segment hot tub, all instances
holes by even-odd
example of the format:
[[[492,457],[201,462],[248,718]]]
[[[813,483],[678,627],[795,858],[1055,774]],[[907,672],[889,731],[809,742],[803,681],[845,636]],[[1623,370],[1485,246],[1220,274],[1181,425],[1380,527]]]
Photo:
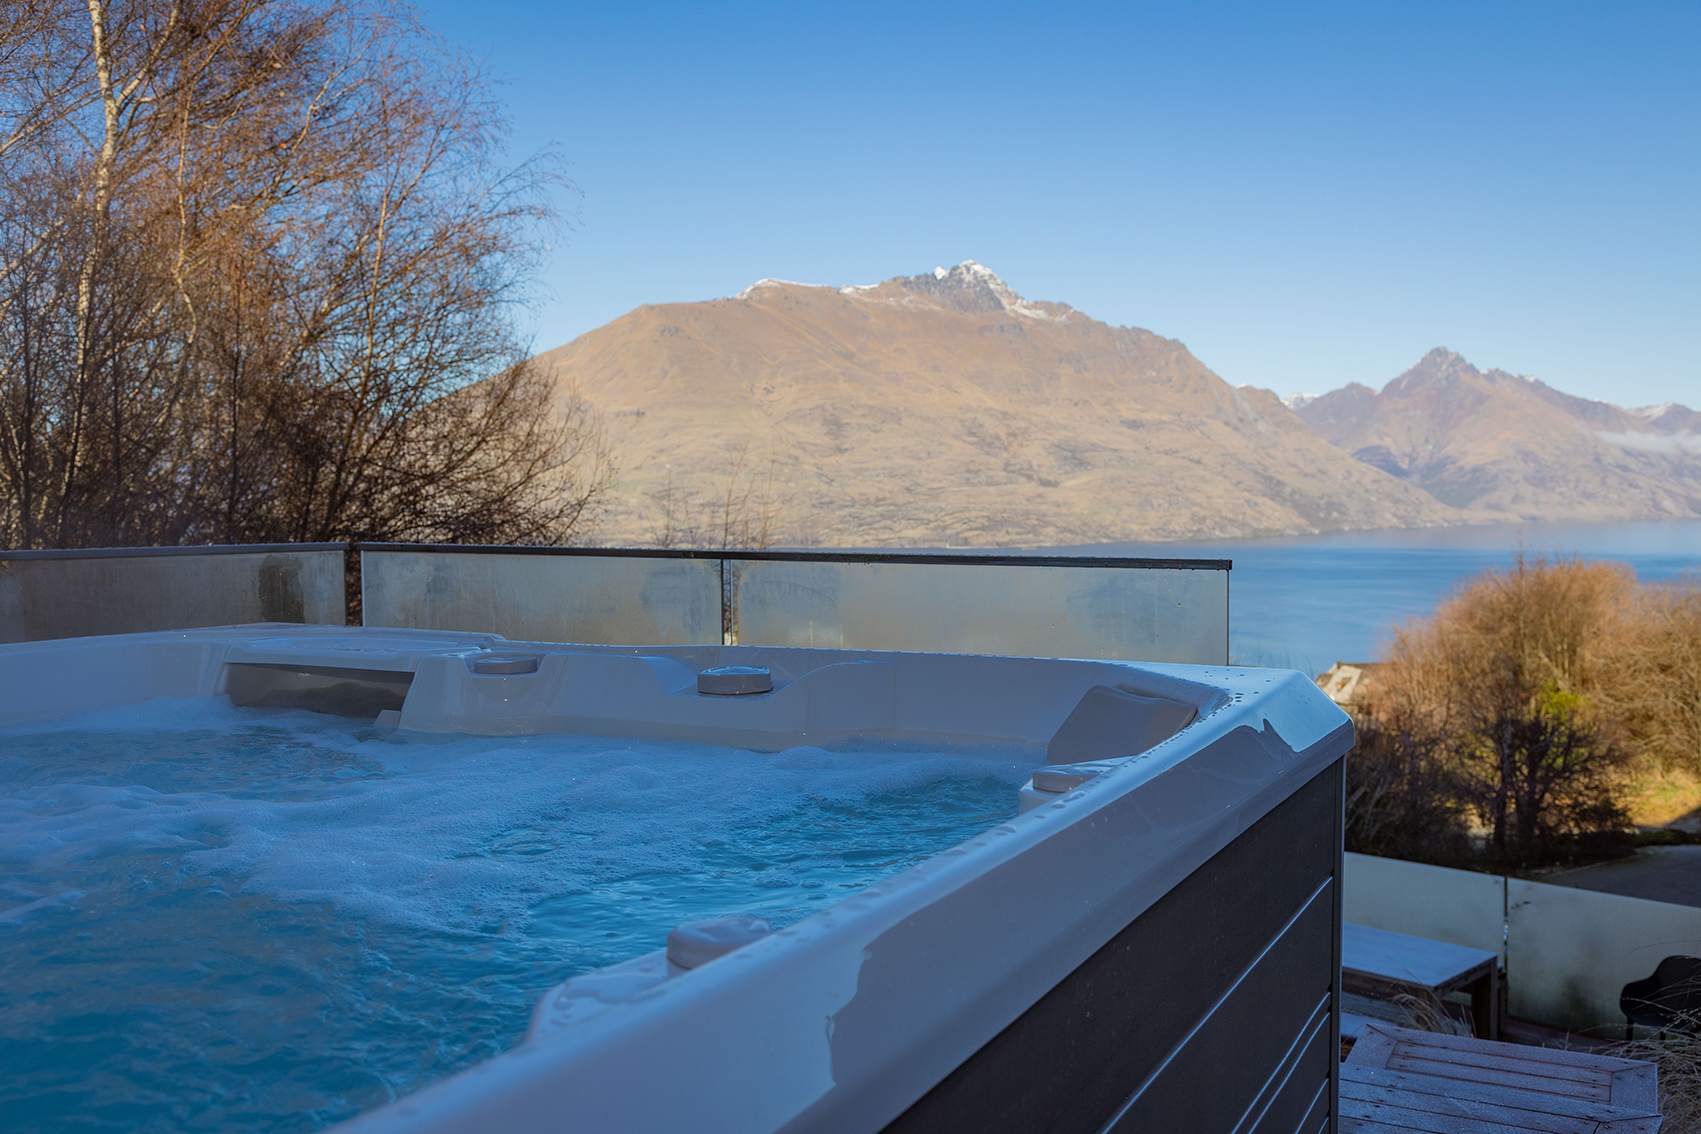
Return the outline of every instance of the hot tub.
[[[588,768],[605,777],[576,806],[621,800],[637,814],[715,798],[744,826],[645,872],[729,883],[681,904],[664,887],[638,895],[691,916],[643,922],[631,939],[549,987],[560,966],[543,944],[530,1017],[513,1047],[346,1122],[346,1131],[1057,1129],[1315,1131],[1329,1126],[1336,1060],[1342,764],[1352,727],[1304,675],[1285,671],[1084,661],[741,647],[614,648],[519,642],[474,633],[254,626],[0,646],[0,729],[34,760],[9,806],[34,821],[100,808],[157,808],[162,787],[122,768],[92,784],[43,783],[60,749],[40,740],[117,719],[164,728],[210,705],[236,722],[336,718],[337,744],[400,759],[409,780],[422,845],[469,816],[536,802]],[[195,862],[231,860],[230,823],[244,824],[255,775],[288,777],[287,804],[311,797],[317,826],[261,833],[267,855],[241,859],[241,872],[192,870],[195,902],[266,902],[256,919],[288,916],[292,900],[338,911],[343,884],[431,896],[430,873],[405,882],[411,811],[399,811],[397,845],[338,841],[388,785],[400,772],[355,760],[298,766],[314,745],[292,742],[229,762],[249,779],[209,796],[214,833],[194,847]],[[817,801],[805,816],[835,860],[825,873],[788,843],[797,891],[779,903],[692,858],[768,838],[760,803],[793,791]],[[216,1024],[325,943],[290,919],[263,922],[264,972],[227,971],[232,953],[191,918],[180,929],[203,980],[192,1008]],[[0,908],[0,944],[47,924],[70,951],[99,904],[66,882],[49,882]],[[0,1034],[18,1052],[31,1050],[29,1026],[55,1036],[32,1046],[49,1076],[64,1021],[44,994]],[[554,877],[512,871],[552,812],[532,807],[521,832],[502,831],[503,879],[546,890]],[[378,987],[408,1006],[408,966],[361,937],[361,964],[385,962]],[[8,863],[51,874],[27,825],[11,824],[0,849]],[[445,932],[474,954],[513,930],[502,921],[455,923]],[[67,759],[140,763],[133,750],[77,739]],[[247,881],[289,861],[297,890],[257,894]],[[165,1101],[120,1125],[222,1113]],[[621,828],[604,826],[583,854],[621,857]],[[428,863],[434,871],[478,867],[484,844]],[[291,1061],[281,1056],[253,1070],[288,1086]],[[270,1115],[307,1130],[339,1111]],[[857,785],[851,803],[813,786],[821,778]],[[513,779],[465,788],[469,767]],[[594,902],[633,882],[584,884]],[[337,912],[324,932],[345,934],[356,920]],[[119,1015],[71,1029],[123,1028]],[[452,921],[462,891],[442,886]],[[199,762],[200,775],[222,770],[217,753]],[[201,838],[180,825],[169,840]]]

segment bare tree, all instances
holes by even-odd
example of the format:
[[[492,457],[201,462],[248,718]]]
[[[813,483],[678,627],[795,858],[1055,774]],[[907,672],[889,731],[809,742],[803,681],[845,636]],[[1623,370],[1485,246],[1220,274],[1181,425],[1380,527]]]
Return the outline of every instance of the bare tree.
[[[678,480],[671,465],[661,488],[651,496],[650,507],[656,521],[651,540],[658,547],[688,546],[721,549],[760,549],[774,545],[782,511],[775,486],[775,462],[772,457],[760,468],[751,462],[749,442],[740,443],[733,451],[712,488],[701,489]]]
[[[1397,715],[1358,714],[1354,749],[1347,765],[1346,819],[1345,842],[1349,851],[1443,863],[1462,861],[1471,857],[1466,821],[1467,797],[1438,737],[1421,720],[1403,719]]]
[[[509,317],[525,296],[555,174],[546,162],[499,171],[500,122],[475,75],[389,5],[282,0],[23,0],[0,17],[0,542],[16,546],[334,538],[565,541],[584,529],[609,481],[608,453],[589,407],[536,370]]]
[[[765,466],[758,468],[751,463],[749,442],[739,444],[727,472],[719,504],[718,546],[725,548],[763,548],[773,545],[778,519],[778,508],[774,487],[774,461],[771,455]]]
[[[1661,770],[1701,771],[1701,590],[1673,587],[1644,587],[1616,631],[1603,642],[1602,702],[1618,728],[1618,739]]]

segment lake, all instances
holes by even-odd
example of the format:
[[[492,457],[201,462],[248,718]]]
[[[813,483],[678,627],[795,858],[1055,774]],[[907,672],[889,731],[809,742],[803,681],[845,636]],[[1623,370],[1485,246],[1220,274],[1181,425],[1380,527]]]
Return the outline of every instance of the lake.
[[[1480,572],[1509,567],[1519,555],[1611,560],[1629,565],[1642,581],[1679,582],[1701,586],[1701,521],[1640,522],[1492,525],[1468,527],[1344,533],[1272,539],[1100,545],[1068,551],[1089,554],[1222,557],[1233,559],[1230,587],[1231,653],[1237,663],[1298,668],[1315,675],[1337,660],[1373,660],[1383,655],[1396,625],[1430,614],[1442,600]]]

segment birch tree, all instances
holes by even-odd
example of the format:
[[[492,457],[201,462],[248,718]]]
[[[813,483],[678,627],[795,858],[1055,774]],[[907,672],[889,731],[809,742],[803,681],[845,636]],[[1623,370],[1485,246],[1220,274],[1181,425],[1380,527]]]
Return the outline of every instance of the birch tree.
[[[537,371],[513,325],[553,218],[546,204],[558,180],[547,162],[501,168],[502,124],[475,73],[392,6],[279,0],[17,0],[0,15],[0,544],[30,546],[357,538],[561,542],[583,532],[611,475],[591,410]]]

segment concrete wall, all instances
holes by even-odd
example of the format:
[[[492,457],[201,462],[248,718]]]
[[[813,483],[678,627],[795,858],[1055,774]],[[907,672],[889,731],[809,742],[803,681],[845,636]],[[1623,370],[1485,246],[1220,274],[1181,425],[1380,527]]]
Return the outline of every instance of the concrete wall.
[[[1556,1026],[1614,1034],[1624,1025],[1617,1001],[1624,983],[1648,976],[1663,957],[1674,954],[1701,955],[1701,908],[1692,907],[1349,853],[1344,872],[1344,920],[1503,953],[1510,1011],[1514,1016]]]
[[[343,544],[260,547],[135,549],[0,553],[0,643],[260,622],[327,623],[342,625],[346,619]]]

